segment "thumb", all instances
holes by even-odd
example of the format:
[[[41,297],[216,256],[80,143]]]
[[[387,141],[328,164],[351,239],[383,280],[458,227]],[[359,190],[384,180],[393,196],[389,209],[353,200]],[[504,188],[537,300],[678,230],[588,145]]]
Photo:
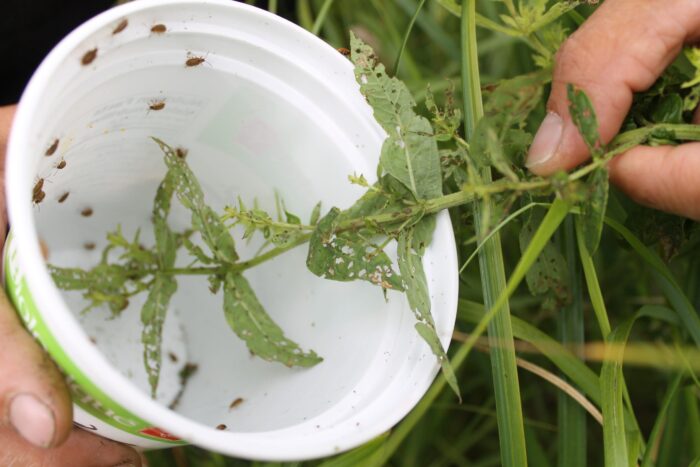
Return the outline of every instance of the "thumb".
[[[557,55],[548,107],[549,111],[533,141],[526,164],[531,171],[539,175],[548,175],[558,170],[568,170],[584,162],[589,157],[588,150],[569,114],[566,84],[572,84],[586,92],[596,111],[602,143],[606,144],[618,133],[633,100],[633,93],[648,89],[679,52],[685,42],[691,42],[700,38],[700,2],[692,0],[607,0],[562,46]]]
[[[5,350],[0,365],[0,422],[11,427],[24,438],[35,446],[50,447],[61,444],[69,435],[72,427],[72,407],[70,397],[58,369],[22,326],[14,310],[8,301],[4,293],[0,290],[0,340]]]

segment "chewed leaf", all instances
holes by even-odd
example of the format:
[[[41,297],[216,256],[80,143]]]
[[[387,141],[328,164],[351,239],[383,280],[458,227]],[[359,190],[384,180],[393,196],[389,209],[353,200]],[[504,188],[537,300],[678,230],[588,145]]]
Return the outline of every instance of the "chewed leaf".
[[[403,231],[400,235],[398,241],[398,262],[401,274],[404,281],[409,305],[415,315],[417,322],[415,326],[417,331],[430,347],[440,363],[446,380],[455,393],[460,397],[457,381],[446,354],[438,338],[431,312],[430,296],[427,281],[422,263],[422,259],[418,252],[419,248],[415,247],[416,239],[413,228]]]
[[[413,229],[409,229],[402,232],[398,239],[398,264],[400,272],[405,284],[408,301],[410,306],[419,322],[425,322],[434,329],[434,324],[431,312],[430,299],[427,281],[422,263],[422,259],[414,250],[413,245]]]
[[[557,303],[565,303],[569,301],[570,295],[568,274],[568,268],[564,257],[557,246],[550,240],[544,247],[542,251],[526,274],[526,281],[530,292],[534,295],[541,295],[552,293],[557,299]],[[537,211],[526,222],[520,232],[519,239],[521,252],[525,252],[531,241],[544,216]]]
[[[156,274],[147,298],[141,311],[141,321],[143,325],[142,336],[144,363],[147,372],[152,394],[154,398],[158,384],[162,359],[162,331],[170,300],[177,288],[177,283],[171,275]]]
[[[205,204],[204,197],[200,184],[184,159],[177,156],[176,151],[157,138],[152,138],[160,147],[164,154],[164,159],[169,171],[169,175],[172,179],[173,188],[181,204],[191,212],[192,218],[192,227],[200,233],[203,240],[216,258],[225,263],[234,264],[238,259],[233,238],[224,224],[212,208]]]
[[[269,361],[277,361],[289,367],[293,366],[312,367],[323,360],[313,351],[304,352],[296,343],[285,337],[282,330],[269,316],[259,302],[248,282],[240,273],[228,272],[224,279],[224,311],[226,319],[230,326],[239,337],[245,341],[250,351],[255,355]]]
[[[607,205],[609,193],[609,176],[608,171],[604,166],[595,170],[588,178],[586,185],[590,190],[588,199],[582,203],[580,220],[585,240],[585,245],[588,251],[591,255],[595,253],[600,242]]]
[[[351,33],[352,60],[355,65],[355,76],[361,87],[361,92],[365,95],[373,109],[375,118],[388,135],[382,147],[380,159],[381,168],[387,173],[403,183],[413,194],[416,198],[424,199],[442,196],[442,181],[437,143],[430,123],[426,118],[419,115],[413,110],[416,104],[407,87],[399,80],[388,76],[383,65],[377,62],[377,58],[371,48]]]
[[[156,249],[162,267],[170,268],[175,264],[177,246],[176,237],[168,225],[167,220],[170,211],[172,198],[174,191],[174,181],[169,170],[159,186],[157,190],[152,211]]]
[[[590,150],[593,158],[597,159],[603,155],[599,133],[597,117],[593,106],[587,95],[582,90],[575,88],[572,84],[567,84],[567,92],[569,103],[569,110],[572,118],[580,133]]]
[[[433,353],[437,358],[440,364],[444,376],[449,386],[457,396],[461,402],[461,395],[457,379],[451,364],[439,340],[434,328],[425,323],[419,322],[415,324],[415,329],[424,340],[430,347]]]
[[[320,220],[311,237],[307,259],[307,266],[310,271],[320,277],[340,281],[364,280],[387,289],[403,290],[403,283],[400,276],[393,269],[391,260],[383,250],[368,245],[366,240],[354,232],[336,232],[337,220],[341,211],[334,207],[329,213]]]
[[[541,71],[501,81],[494,86],[486,89],[484,109],[486,115],[491,116],[507,114],[509,125],[521,124],[540,103],[544,84],[550,79],[551,75]]]

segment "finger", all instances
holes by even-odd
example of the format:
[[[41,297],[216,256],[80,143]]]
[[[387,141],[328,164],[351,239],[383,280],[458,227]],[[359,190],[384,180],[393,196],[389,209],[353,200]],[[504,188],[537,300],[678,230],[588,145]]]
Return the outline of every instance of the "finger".
[[[0,430],[0,444],[4,447],[0,452],[0,465],[7,466],[38,467],[112,467],[116,466],[125,467],[130,466],[139,467],[143,466],[139,453],[129,447],[97,436],[77,428],[71,432],[69,437],[64,444],[56,448],[47,449],[39,448],[29,445],[13,431],[9,429]]]
[[[72,426],[72,407],[70,397],[60,373],[48,356],[38,345],[22,326],[15,311],[9,303],[4,293],[0,290],[0,341],[6,350],[0,362],[0,412],[4,426],[13,428],[16,432],[33,445],[43,447],[56,446],[63,442],[70,433]]]
[[[5,204],[5,191],[3,187],[5,175],[5,164],[6,146],[16,108],[16,105],[10,105],[6,106],[0,106],[0,249],[4,243],[5,234],[7,223]]]
[[[570,169],[585,161],[589,151],[569,115],[566,87],[569,83],[585,91],[593,103],[599,122],[601,140],[605,145],[617,134],[632,103],[633,93],[648,89],[679,52],[684,43],[697,40],[700,35],[700,2],[689,0],[607,0],[562,46],[557,55],[548,107],[549,112],[542,124],[531,146],[526,165],[536,174],[547,175],[562,169]]]
[[[700,143],[690,143],[679,146],[647,147],[638,147],[613,159],[610,164],[611,180],[636,201],[644,205],[694,219],[700,221],[700,185],[697,181],[700,177]]]

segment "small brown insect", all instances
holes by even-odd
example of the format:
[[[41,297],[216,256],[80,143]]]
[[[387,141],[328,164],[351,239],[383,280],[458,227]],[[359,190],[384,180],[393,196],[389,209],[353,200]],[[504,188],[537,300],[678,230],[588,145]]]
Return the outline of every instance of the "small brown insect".
[[[91,251],[95,249],[96,248],[96,244],[93,242],[85,242],[83,246],[85,250]]]
[[[186,67],[194,67],[199,65],[205,62],[206,60],[204,57],[200,56],[189,56],[185,63]]]
[[[40,238],[39,241],[40,248],[42,256],[44,260],[48,260],[49,255],[49,251],[48,247],[44,241],[44,240]]]
[[[97,341],[95,337],[90,336],[89,339],[92,344],[97,345]]]
[[[149,109],[154,111],[158,111],[163,109],[165,106],[165,99],[154,99],[149,102]]]
[[[156,24],[151,27],[150,31],[153,33],[158,34],[162,34],[166,32],[167,31],[167,27],[163,24]]]
[[[58,198],[58,202],[61,203],[65,202],[68,197],[69,197],[70,193],[71,192],[65,192]]]
[[[56,168],[60,170],[66,167],[66,162],[65,160],[61,160],[57,165]]]
[[[82,65],[84,66],[88,65],[94,61],[97,56],[98,50],[99,49],[95,48],[88,51],[82,56],[81,61]]]
[[[169,352],[168,354],[169,358],[173,363],[177,363],[179,360],[176,354],[172,352]]]
[[[232,401],[229,407],[229,410],[231,410],[237,407],[244,402],[244,399],[239,397]]]
[[[41,190],[33,194],[33,198],[32,201],[36,204],[38,204],[42,202],[46,196],[44,191]]]
[[[80,213],[83,217],[88,217],[92,216],[93,212],[93,209],[89,207],[85,207]]]
[[[180,147],[177,147],[175,151],[176,156],[180,159],[185,159],[188,153],[189,152],[185,149]]]
[[[351,52],[348,48],[342,47],[340,48],[338,48],[337,51],[344,56],[348,57],[351,53]]]
[[[216,426],[216,429],[219,430],[226,430],[227,428],[228,427],[224,424],[220,424]]]
[[[59,143],[59,139],[57,138],[56,138],[46,151],[45,154],[46,156],[50,156],[54,154],[56,151],[58,147]]]
[[[128,21],[125,17],[121,22],[119,22],[112,32],[113,36],[123,31],[128,25]]]
[[[35,184],[33,188],[33,194],[35,195],[43,190],[44,180],[43,178],[39,178],[37,182]]]

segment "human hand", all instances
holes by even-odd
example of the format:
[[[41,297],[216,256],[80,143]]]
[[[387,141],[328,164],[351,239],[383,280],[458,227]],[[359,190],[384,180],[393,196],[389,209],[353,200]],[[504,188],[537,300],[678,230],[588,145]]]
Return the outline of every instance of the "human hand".
[[[0,466],[43,467],[102,467],[122,465],[142,466],[139,454],[129,447],[110,441],[73,427],[71,399],[60,373],[48,356],[23,328],[16,313],[0,287],[0,341],[3,351],[0,363]],[[0,107],[0,250],[3,244],[7,223],[4,188],[4,166],[6,145],[15,106]]]
[[[557,55],[548,107],[549,112],[535,137],[526,164],[533,173],[545,176],[562,169],[568,170],[584,162],[589,156],[588,149],[569,115],[566,85],[570,83],[584,90],[592,101],[598,117],[602,142],[607,144],[619,131],[633,100],[633,93],[648,89],[680,52],[684,44],[697,42],[700,38],[700,2],[692,0],[607,0],[563,45]],[[689,143],[678,146],[637,147],[613,159],[609,165],[611,180],[637,202],[655,208],[700,220],[700,143]],[[700,124],[700,113],[696,112],[695,122]]]

